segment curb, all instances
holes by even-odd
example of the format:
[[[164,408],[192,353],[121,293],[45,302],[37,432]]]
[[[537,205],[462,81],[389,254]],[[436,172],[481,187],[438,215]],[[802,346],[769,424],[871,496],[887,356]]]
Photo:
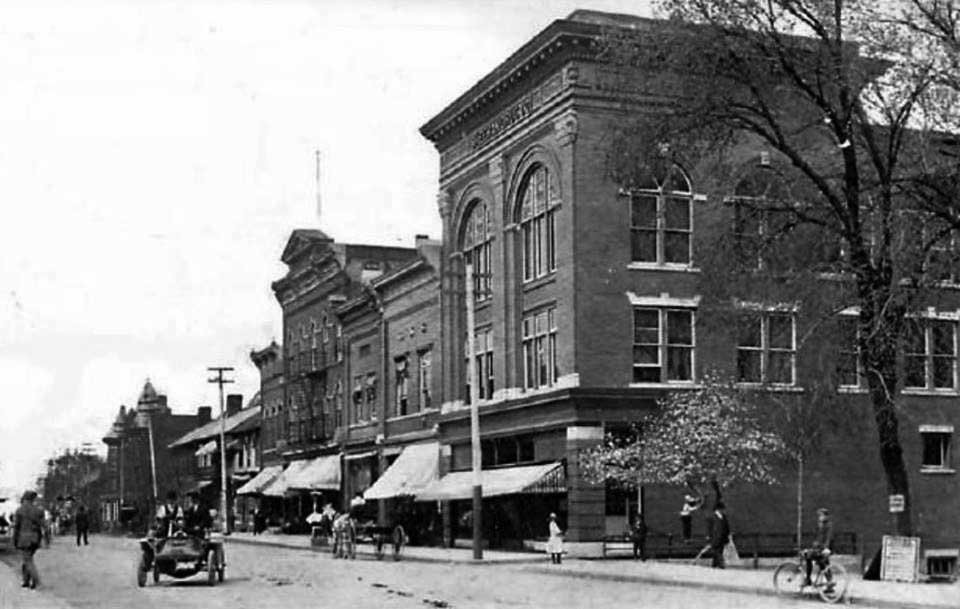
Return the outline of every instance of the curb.
[[[543,566],[523,567],[524,571],[548,575],[624,583],[644,583],[663,586],[691,589],[714,590],[766,597],[782,598],[772,587],[769,589],[748,587],[719,583],[711,583],[693,580],[684,581],[648,575],[633,575],[611,574],[594,571],[574,571]],[[884,609],[954,609],[954,604],[904,602],[860,597],[855,594],[848,593],[840,603],[848,605],[867,605]]]
[[[401,561],[440,564],[454,564],[480,567],[502,565],[528,565],[541,562],[545,559],[538,554],[535,558],[504,561],[486,561],[480,562],[464,561],[447,558],[436,558],[403,554]],[[263,546],[312,552],[330,554],[327,549],[315,549],[314,547],[291,544],[278,541],[255,541],[239,538],[227,537],[224,541],[251,546]],[[357,548],[357,555],[376,557],[373,552]],[[389,560],[385,557],[384,561],[393,562]]]

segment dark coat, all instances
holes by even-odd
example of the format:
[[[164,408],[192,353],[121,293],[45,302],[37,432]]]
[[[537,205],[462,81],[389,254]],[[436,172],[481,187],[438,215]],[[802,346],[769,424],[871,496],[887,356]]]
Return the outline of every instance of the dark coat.
[[[188,532],[192,534],[201,534],[204,530],[212,528],[212,519],[207,510],[195,505],[184,510],[184,525]]]
[[[827,520],[823,523],[819,523],[813,543],[813,547],[820,550],[827,549],[831,549],[833,538],[833,526],[831,520]]]
[[[22,504],[16,511],[14,515],[13,540],[15,547],[19,549],[34,549],[39,546],[42,538],[44,525],[44,511],[30,503]]]
[[[89,529],[90,524],[90,520],[89,513],[86,509],[78,510],[75,516],[75,524],[78,530],[85,530]]]
[[[729,543],[731,530],[729,520],[725,514],[720,518],[715,511],[708,519],[708,533],[710,545],[715,548],[719,548],[724,546]]]

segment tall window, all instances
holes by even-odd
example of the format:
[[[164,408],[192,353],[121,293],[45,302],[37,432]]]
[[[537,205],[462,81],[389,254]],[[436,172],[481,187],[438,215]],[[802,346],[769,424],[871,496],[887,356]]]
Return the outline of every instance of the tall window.
[[[354,378],[354,383],[352,395],[352,401],[353,407],[351,415],[351,423],[357,423],[367,420],[363,411],[364,397],[364,379],[362,375],[356,375]]]
[[[337,362],[341,362],[343,359],[343,348],[342,325],[337,323],[335,328],[336,336],[334,346],[335,358]]]
[[[408,402],[409,373],[407,357],[403,356],[395,359],[395,412],[396,416],[405,416],[408,412]]]
[[[335,397],[335,425],[339,427],[344,424],[343,417],[343,386],[342,382],[339,378],[336,382]]]
[[[633,312],[633,381],[657,383],[693,381],[694,348],[694,311],[690,309],[677,309],[646,307],[634,307]]]
[[[838,386],[842,388],[858,388],[860,384],[860,362],[858,342],[859,334],[859,320],[857,316],[851,315],[840,315],[838,322],[839,355],[837,364]]]
[[[787,209],[791,197],[781,175],[775,170],[769,167],[761,167],[749,174],[736,185],[733,196],[727,202],[734,206],[734,239],[735,253],[738,262],[743,268],[761,270],[777,265],[777,260],[770,256],[769,251],[771,244],[788,231],[792,225],[792,216]],[[835,250],[838,244],[830,240],[829,247]],[[788,256],[785,252],[781,264],[785,263]],[[839,255],[835,253],[828,256],[835,258]],[[818,252],[817,257],[824,257]]]
[[[537,165],[528,174],[520,198],[520,223],[523,242],[523,276],[525,281],[532,280],[552,272],[556,269],[556,239],[555,222],[556,210],[559,204],[559,197],[553,180],[544,165]]]
[[[951,453],[950,449],[952,433],[952,426],[935,426],[928,430],[921,426],[921,436],[923,447],[921,468],[928,470],[945,470],[951,468]]]
[[[376,405],[377,393],[377,374],[372,372],[367,374],[365,384],[366,408],[366,412],[370,420],[373,421],[377,420],[378,414]]]
[[[473,279],[474,299],[479,302],[491,296],[491,279],[492,275],[491,256],[492,227],[490,211],[486,203],[477,199],[473,204],[464,222],[462,237],[461,241],[464,264],[473,264]]]
[[[420,396],[420,408],[425,410],[431,408],[432,361],[431,351],[427,350],[420,353],[419,358],[419,371],[418,384]]]
[[[556,337],[557,330],[555,308],[552,307],[524,317],[523,324],[524,387],[528,389],[554,385],[558,375]]]
[[[475,340],[475,357],[478,371],[479,399],[483,400],[492,398],[494,390],[493,351],[493,336],[491,328],[476,331]],[[472,396],[470,381],[470,358],[466,357],[466,402],[470,403]],[[468,343],[465,342],[464,353],[469,354]]]
[[[904,350],[905,365],[904,376],[904,388],[918,390],[954,390],[957,386],[957,322],[952,320],[921,318],[911,318],[907,320]]]
[[[645,177],[631,194],[631,258],[633,262],[657,264],[690,265],[692,257],[692,190],[689,182],[679,167],[673,167],[663,180],[650,176]]]
[[[737,376],[739,382],[791,385],[795,384],[795,361],[796,357],[795,336],[795,315],[787,312],[769,311],[750,311],[741,315],[738,323]]]

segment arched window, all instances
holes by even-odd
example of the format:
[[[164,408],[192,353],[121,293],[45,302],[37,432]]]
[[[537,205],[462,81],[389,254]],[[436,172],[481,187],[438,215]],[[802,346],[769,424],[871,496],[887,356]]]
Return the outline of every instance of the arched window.
[[[790,225],[790,215],[785,211],[791,196],[781,174],[772,168],[764,166],[752,171],[738,182],[734,189],[734,196],[728,200],[734,206],[734,239],[735,253],[741,266],[745,268],[761,270],[769,267],[773,261],[767,249]]]
[[[642,176],[638,184],[631,192],[631,262],[657,264],[690,265],[692,258],[692,189],[689,181],[680,168],[674,165],[662,179],[652,175]]]
[[[520,197],[520,223],[523,242],[523,273],[524,281],[533,280],[554,271],[556,267],[556,244],[555,215],[560,200],[551,175],[543,165],[537,165],[527,175]]]
[[[479,302],[491,296],[491,278],[492,274],[491,257],[491,248],[492,232],[490,211],[486,203],[480,200],[475,200],[471,205],[470,210],[464,220],[461,236],[461,249],[464,259],[464,264],[473,264],[473,277],[474,299]]]

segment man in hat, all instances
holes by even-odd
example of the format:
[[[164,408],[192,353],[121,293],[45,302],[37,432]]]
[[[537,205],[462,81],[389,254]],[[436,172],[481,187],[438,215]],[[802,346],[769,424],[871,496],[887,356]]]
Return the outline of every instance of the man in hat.
[[[813,547],[804,551],[803,555],[806,567],[804,586],[812,585],[811,578],[813,562],[815,562],[822,571],[829,563],[829,557],[832,551],[833,527],[829,510],[821,506],[817,511],[817,530],[813,542]],[[827,576],[828,585],[832,585],[828,571]]]
[[[723,552],[730,539],[730,535],[731,531],[729,521],[725,512],[725,505],[722,501],[718,500],[715,505],[715,510],[708,520],[709,542],[712,554],[712,567],[721,569],[725,568],[725,564]]]
[[[41,581],[33,558],[42,541],[44,526],[44,512],[34,504],[37,495],[36,491],[29,490],[24,493],[21,499],[21,504],[14,514],[14,525],[13,536],[14,546],[21,552],[22,564],[21,570],[23,587],[35,588]]]
[[[157,515],[157,536],[161,538],[169,537],[172,533],[177,520],[183,517],[183,510],[177,503],[178,496],[176,491],[170,490],[166,495],[166,501],[158,508]]]
[[[195,492],[191,492],[186,495],[186,506],[183,511],[184,527],[188,534],[196,536],[202,536],[206,530],[212,529],[213,524],[209,512],[200,505],[199,494]]]

